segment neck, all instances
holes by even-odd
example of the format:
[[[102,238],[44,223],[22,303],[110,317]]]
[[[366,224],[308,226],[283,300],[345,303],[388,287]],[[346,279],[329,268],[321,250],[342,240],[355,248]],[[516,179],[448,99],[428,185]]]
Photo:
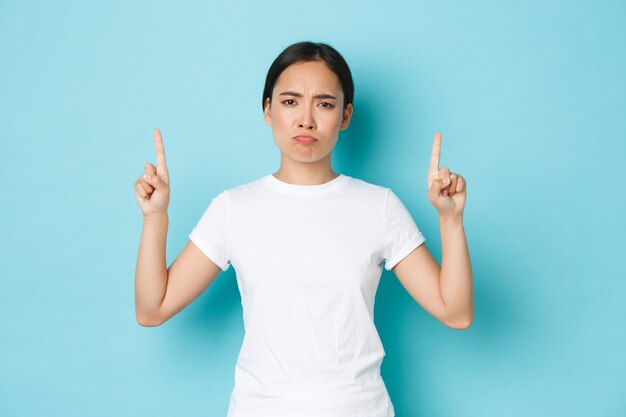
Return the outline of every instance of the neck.
[[[278,171],[272,174],[276,178],[284,182],[297,185],[318,185],[326,183],[336,178],[340,175],[332,169],[329,157],[324,160],[310,163],[305,163],[283,159]]]

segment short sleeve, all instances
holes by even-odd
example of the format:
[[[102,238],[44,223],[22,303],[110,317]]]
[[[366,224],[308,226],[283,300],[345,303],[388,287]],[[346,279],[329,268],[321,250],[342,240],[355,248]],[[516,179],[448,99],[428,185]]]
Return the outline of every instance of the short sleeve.
[[[224,271],[228,270],[230,263],[230,257],[227,252],[226,245],[227,230],[230,218],[230,199],[227,189],[213,198],[194,228],[189,235],[189,239],[211,260],[216,264]]]
[[[385,246],[384,251],[385,269],[390,270],[416,248],[424,242],[425,238],[417,226],[411,215],[402,202],[392,190],[388,189],[385,211]]]

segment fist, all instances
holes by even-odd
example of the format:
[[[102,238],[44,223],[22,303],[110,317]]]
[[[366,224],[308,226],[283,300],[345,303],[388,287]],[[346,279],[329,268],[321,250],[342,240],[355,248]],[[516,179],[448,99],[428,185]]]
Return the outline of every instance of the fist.
[[[441,133],[437,132],[434,138],[430,164],[427,177],[428,191],[428,198],[441,216],[453,215],[454,216],[462,216],[466,200],[466,181],[460,174],[451,172],[448,168],[439,168],[441,145],[442,140]]]
[[[170,191],[168,170],[166,164],[164,148],[162,138],[159,129],[154,129],[154,140],[156,152],[157,167],[150,163],[146,163],[144,167],[144,174],[140,176],[134,184],[135,196],[144,216],[167,213],[167,208],[169,203]]]

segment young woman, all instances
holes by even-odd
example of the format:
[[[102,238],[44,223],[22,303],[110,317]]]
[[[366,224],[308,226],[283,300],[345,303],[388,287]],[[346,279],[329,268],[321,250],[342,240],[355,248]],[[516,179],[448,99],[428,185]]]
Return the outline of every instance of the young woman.
[[[442,264],[440,268],[424,244],[425,239],[402,202],[390,189],[333,171],[330,158],[340,130],[347,129],[353,112],[353,81],[347,63],[333,47],[320,43],[302,42],[287,47],[272,64],[267,75],[262,104],[266,123],[272,127],[274,140],[282,155],[278,171],[237,187],[227,189],[215,196],[191,233],[187,245],[168,269],[165,254],[170,180],[160,130],[153,132],[158,166],[145,164],[145,174],[135,182],[136,197],[144,216],[135,280],[137,322],[144,326],[159,326],[188,305],[212,283],[219,273],[233,265],[242,299],[245,335],[235,370],[235,385],[230,398],[228,417],[293,416],[329,416],[391,417],[396,414],[379,371],[385,353],[373,321],[373,303],[383,267],[393,271],[409,294],[428,312],[450,328],[467,329],[473,317],[472,272],[462,220],[467,188],[463,177],[439,166],[441,135],[436,133],[427,178],[428,198],[438,212],[442,244]]]

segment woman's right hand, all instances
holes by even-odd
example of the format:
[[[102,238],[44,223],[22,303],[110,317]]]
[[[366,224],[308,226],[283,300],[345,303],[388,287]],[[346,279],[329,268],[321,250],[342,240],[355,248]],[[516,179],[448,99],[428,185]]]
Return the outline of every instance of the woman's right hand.
[[[154,129],[154,140],[156,151],[157,167],[148,162],[144,167],[144,173],[134,184],[136,198],[143,213],[144,217],[156,214],[166,214],[170,195],[169,176],[166,164],[164,148],[162,138],[159,129]]]

